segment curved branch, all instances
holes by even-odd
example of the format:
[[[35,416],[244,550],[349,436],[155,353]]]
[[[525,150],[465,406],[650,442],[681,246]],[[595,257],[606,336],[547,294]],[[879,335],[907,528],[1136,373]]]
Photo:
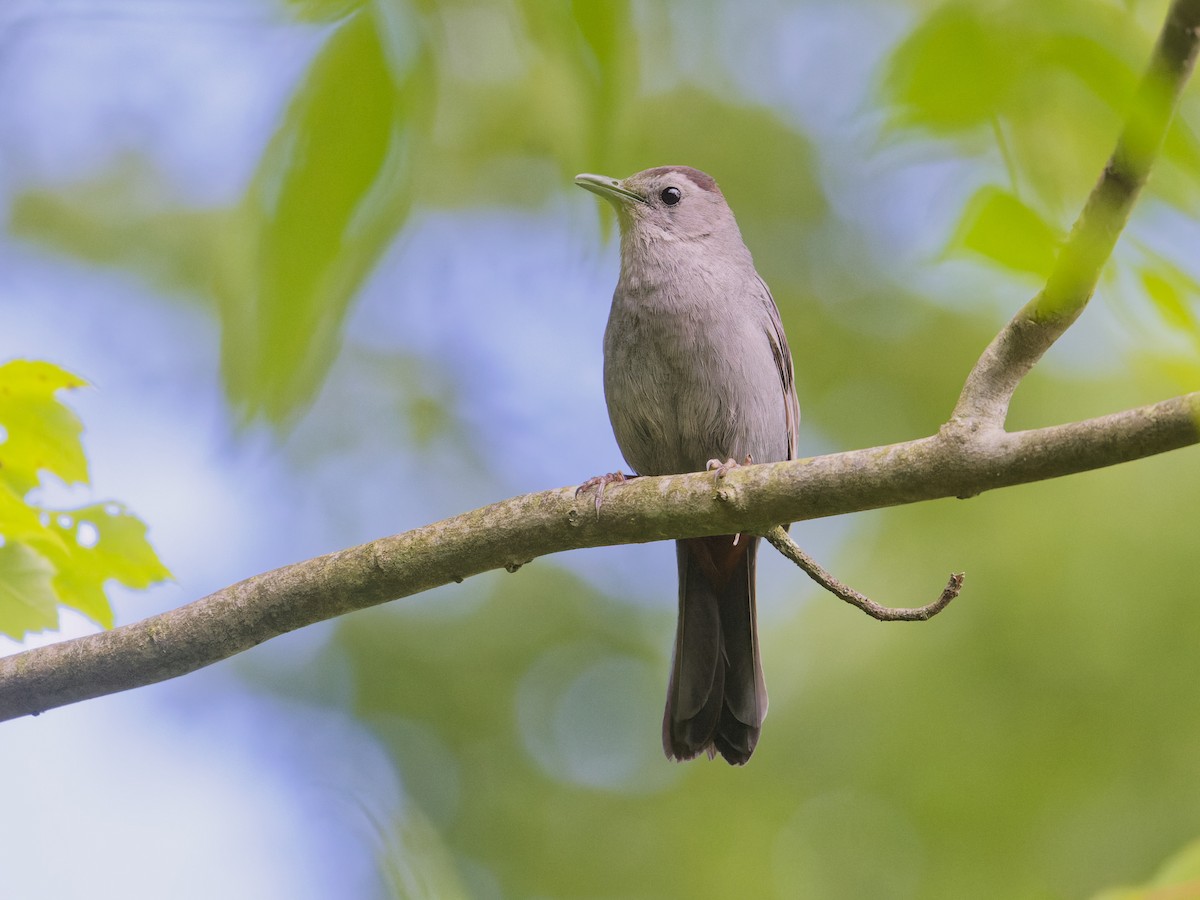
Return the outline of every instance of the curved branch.
[[[763,535],[779,552],[798,566],[824,589],[878,621],[926,621],[941,612],[960,594],[965,577],[964,573],[953,573],[938,599],[921,607],[911,608],[897,608],[883,606],[839,581],[796,544],[781,525]]]
[[[1169,11],[1114,152],[1060,252],[1044,289],[1018,312],[986,348],[967,379],[951,420],[961,426],[970,423],[989,428],[1002,428],[1013,393],[1026,374],[1083,311],[1150,172],[1171,121],[1180,94],[1192,70],[1200,41],[1200,0],[1175,0]]]
[[[120,628],[0,658],[0,721],[172,678],[224,659],[291,630],[498,568],[514,569],[538,556],[578,548],[739,532],[766,533],[777,524],[952,496],[971,496],[986,490],[1108,466],[1200,442],[1200,396],[1199,392],[1157,404],[1077,423],[1011,434],[980,433],[968,438],[953,430],[910,442],[775,464],[735,467],[716,484],[710,473],[638,478],[610,487],[598,512],[591,497],[576,498],[574,487],[521,496],[397,535],[257,575],[180,608]]]

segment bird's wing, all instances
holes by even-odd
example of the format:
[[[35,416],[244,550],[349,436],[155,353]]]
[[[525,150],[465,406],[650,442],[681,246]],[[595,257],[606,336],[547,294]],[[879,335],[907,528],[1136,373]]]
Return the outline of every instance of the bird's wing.
[[[794,368],[790,350],[779,312],[769,288],[759,276],[757,279],[762,289],[762,296],[769,325],[767,335],[779,374],[784,403],[789,453],[788,459],[796,459],[798,455],[798,440],[800,412],[794,381]]]

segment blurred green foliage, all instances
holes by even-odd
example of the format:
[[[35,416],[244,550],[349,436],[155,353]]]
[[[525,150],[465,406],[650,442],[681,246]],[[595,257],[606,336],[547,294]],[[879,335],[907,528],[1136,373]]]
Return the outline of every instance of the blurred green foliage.
[[[1044,279],[1051,272],[1055,259],[1055,249],[1062,238],[1061,233],[1013,194],[995,187],[987,186],[979,190],[968,203],[959,225],[959,230],[950,247],[974,252],[994,263],[1015,272],[1027,273]]]
[[[1002,4],[964,0],[938,4],[895,48],[881,78],[881,95],[890,113],[890,132],[900,141],[924,134],[948,145],[958,154],[981,161],[999,156],[1004,162],[1007,185],[983,184],[968,202],[948,250],[974,253],[1007,271],[1044,277],[1069,226],[1110,153],[1121,124],[1131,122],[1130,148],[1139,149],[1138,125],[1150,112],[1133,105],[1135,87],[1146,66],[1162,4],[1120,4],[1078,0],[1019,0]],[[1169,132],[1143,202],[1167,204],[1194,218],[1200,209],[1200,141],[1196,134],[1196,102],[1188,97]],[[1194,306],[1199,295],[1162,256],[1145,247],[1142,253],[1121,253],[1107,275],[1112,279],[1123,264],[1131,265],[1156,285],[1172,284],[1171,297]],[[1160,289],[1149,294],[1172,328],[1200,339],[1196,324],[1173,314]]]
[[[113,196],[137,183],[146,194],[144,172],[125,165],[63,195],[33,189],[16,198],[11,217],[14,232],[49,242],[89,259],[130,267],[170,290],[213,297],[222,322],[223,371],[230,399],[243,417],[288,425],[310,404],[339,348],[346,316],[358,289],[414,208],[536,204],[559,192],[582,166],[626,174],[644,166],[647,159],[674,159],[731,175],[725,179],[789,243],[803,238],[792,213],[803,209],[809,222],[823,209],[807,142],[774,113],[685,85],[661,95],[643,95],[636,84],[639,46],[630,3],[409,4],[381,2],[296,4],[303,17],[337,21],[295,94],[240,203],[230,210],[145,209]],[[756,146],[760,165],[738,166],[746,141]]]
[[[73,412],[56,398],[59,391],[83,387],[87,382],[54,365],[40,361],[14,360],[0,365],[0,633],[20,640],[31,632],[58,628],[59,606],[77,610],[106,628],[113,625],[113,614],[104,590],[110,579],[132,588],[144,588],[171,576],[146,540],[146,526],[117,502],[110,501],[71,508],[57,508],[44,504],[36,492],[49,476],[68,485],[88,483],[88,470],[81,439],[82,425]]]
[[[931,600],[951,568],[969,573],[964,595],[946,615],[924,625],[880,625],[802,587],[797,611],[764,600],[763,652],[772,703],[761,747],[744,771],[702,762],[672,767],[660,758],[658,731],[672,629],[673,597],[651,612],[605,595],[546,560],[411,604],[349,617],[309,677],[272,684],[278,692],[325,703],[320,686],[350,667],[354,708],[396,760],[410,804],[404,821],[380,824],[387,873],[398,896],[1059,898],[1143,881],[1200,832],[1200,660],[1195,521],[1200,498],[1194,451],[959,502],[948,501],[860,515],[835,570],[879,601],[902,606]],[[625,174],[649,165],[685,162],[717,173],[782,309],[792,345],[806,424],[839,449],[928,435],[946,418],[968,369],[999,325],[989,302],[1042,276],[1111,149],[1165,5],[1082,0],[912,4],[905,32],[881,63],[874,109],[884,123],[881,146],[961,162],[973,175],[945,244],[951,256],[983,261],[965,301],[960,286],[922,297],[829,192],[838,161],[780,112],[742,100],[713,62],[710,82],[653,89],[645,78],[649,49],[667,60],[699,19],[718,20],[721,5],[606,2],[295,0],[295,16],[331,27],[236,209],[146,211],[120,199],[135,170],[80,188],[25,193],[13,207],[12,228],[72,253],[138,271],[171,292],[210,298],[222,324],[224,379],[240,416],[287,423],[307,407],[339,348],[342,328],[358,287],[414,210],[537,205],[565,190],[580,169]],[[1030,428],[1153,401],[1196,379],[1195,352],[1166,366],[1150,344],[1115,375],[1089,376],[1043,364],[1018,391],[1010,425]],[[1106,285],[1132,328],[1160,327],[1197,345],[1197,275],[1149,233],[1123,243]],[[1200,209],[1196,90],[1189,92],[1144,202],[1194,219]],[[452,415],[440,393],[410,403],[422,442]],[[20,578],[37,585],[41,570],[26,565]]]
[[[1181,850],[1164,864],[1150,881],[1141,887],[1105,891],[1096,896],[1095,900],[1167,900],[1200,896],[1200,841],[1196,841]]]
[[[413,98],[424,88],[393,72],[381,34],[370,15],[356,14],[335,30],[322,48],[260,163],[235,222],[224,235],[225,265],[216,289],[222,320],[223,366],[231,398],[248,415],[283,420],[313,397],[339,346],[339,338],[351,299],[405,217],[411,199],[409,134],[418,124],[412,115]]]

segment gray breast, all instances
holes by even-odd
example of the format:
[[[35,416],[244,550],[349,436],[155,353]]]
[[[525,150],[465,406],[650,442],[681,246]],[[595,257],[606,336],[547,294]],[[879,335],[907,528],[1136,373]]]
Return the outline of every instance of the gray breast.
[[[743,460],[749,454],[756,463],[789,458],[786,404],[775,352],[771,345],[772,326],[761,297],[754,296],[759,281],[754,286],[744,284],[737,298],[709,290],[713,296],[692,296],[687,303],[662,291],[649,291],[637,296],[618,287],[605,336],[605,392],[615,436],[628,465],[638,474],[667,474],[702,470],[711,458]]]

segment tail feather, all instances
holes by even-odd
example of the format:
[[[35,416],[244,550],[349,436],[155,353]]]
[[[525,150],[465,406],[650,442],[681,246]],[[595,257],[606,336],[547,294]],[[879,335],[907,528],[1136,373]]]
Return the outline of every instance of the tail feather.
[[[767,697],[759,659],[755,618],[754,579],[758,539],[744,536],[735,545],[733,535],[676,542],[680,581],[679,612],[674,659],[664,718],[663,734],[664,750],[669,758],[685,760],[706,752],[711,756],[718,752],[731,764],[744,764],[753,752],[767,708]]]

